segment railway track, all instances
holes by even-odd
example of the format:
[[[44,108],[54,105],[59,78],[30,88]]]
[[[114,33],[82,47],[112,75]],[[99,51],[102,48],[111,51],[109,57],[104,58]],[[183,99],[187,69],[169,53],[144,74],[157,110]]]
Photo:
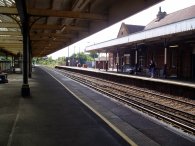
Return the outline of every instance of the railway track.
[[[92,88],[99,91],[100,92],[118,100],[132,107],[142,111],[157,118],[166,122],[174,126],[175,127],[182,129],[184,131],[192,134],[195,135],[195,102],[193,101],[187,100],[183,98],[172,97],[170,96],[161,94],[154,91],[150,91],[146,89],[138,88],[132,86],[121,84],[90,76],[78,73],[57,69],[54,70],[58,72],[59,72],[65,76]]]

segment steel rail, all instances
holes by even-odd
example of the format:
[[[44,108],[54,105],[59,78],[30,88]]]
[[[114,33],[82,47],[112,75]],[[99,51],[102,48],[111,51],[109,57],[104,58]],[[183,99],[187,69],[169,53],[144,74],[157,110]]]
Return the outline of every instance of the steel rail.
[[[130,95],[131,96],[137,96],[135,97],[141,99],[139,100],[144,100],[145,102],[149,102],[154,104],[156,107],[157,105],[163,107],[161,108],[165,109],[166,106],[166,110],[170,110],[170,112],[173,112],[181,115],[189,119],[190,118],[191,120],[195,120],[194,115],[183,111],[181,110],[175,109],[169,106],[164,105],[162,106],[162,102],[160,105],[158,102],[149,100],[150,99],[147,99],[143,98],[147,96],[142,97],[140,94],[141,93],[132,94],[132,91]],[[112,89],[116,90],[120,91],[118,92],[123,92],[124,90],[124,89],[121,91],[120,89],[122,88],[118,87],[118,88],[116,87]],[[86,77],[89,81],[91,78],[92,77],[88,78],[90,77],[82,74],[82,78]],[[110,83],[110,81],[106,81],[101,79],[99,80],[103,81],[105,85],[105,81],[106,82]],[[96,81],[100,79],[98,78],[98,79],[93,77]],[[118,85],[119,84],[115,83],[116,86],[118,86]],[[120,86],[124,86],[122,85],[120,84]],[[154,93],[151,94],[155,95]],[[100,86],[100,85],[101,84],[97,85]],[[126,94],[126,93],[127,92],[123,93]],[[113,82],[112,85],[114,84]],[[140,92],[139,89],[138,91]],[[173,100],[176,101],[178,100]],[[76,75],[75,73],[74,75]],[[188,104],[187,106],[189,106]]]
[[[130,99],[129,96],[123,95],[118,93],[119,92],[113,92],[107,91],[106,92],[105,87],[101,88],[101,85],[97,84],[97,82],[92,82],[85,78],[89,78],[90,77],[82,74],[82,77],[75,76],[76,74],[73,75],[72,72],[68,74],[67,75],[67,70],[66,72],[66,76],[81,83],[94,89],[99,91],[100,92],[112,97],[123,102],[123,103],[128,104],[128,105],[138,109],[156,117],[159,119],[163,120],[177,127],[179,127],[185,131],[186,131],[195,135],[195,131],[194,127],[195,123],[187,118],[180,117],[180,116],[174,114],[179,111],[177,110],[172,108],[171,111],[167,112],[167,111],[160,109],[162,108],[162,104],[158,104],[158,106],[161,106],[160,108],[158,107],[154,107],[154,105],[148,104],[134,99]],[[140,98],[139,96],[131,95],[130,96],[136,98]],[[57,70],[63,73],[64,76],[65,71]],[[146,100],[144,101],[146,102],[150,102],[152,101]],[[103,80],[101,79],[104,83],[105,83],[105,80]],[[153,103],[155,102],[152,103],[156,105],[158,103]],[[115,85],[118,83],[114,83]],[[78,72],[77,74],[79,74]],[[115,88],[114,90],[116,90]],[[153,92],[152,94],[154,94]],[[142,98],[141,100],[143,100]],[[179,112],[181,112],[180,110]],[[156,113],[157,112],[159,113]],[[194,118],[194,115],[193,116]]]

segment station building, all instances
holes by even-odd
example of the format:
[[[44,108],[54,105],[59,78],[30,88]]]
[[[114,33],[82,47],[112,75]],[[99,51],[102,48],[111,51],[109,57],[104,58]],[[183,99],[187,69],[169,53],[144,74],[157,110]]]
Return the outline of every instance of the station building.
[[[145,26],[129,25],[122,23],[117,38],[112,40],[93,45],[86,48],[87,51],[95,51],[108,54],[108,60],[106,61],[109,69],[113,70],[117,70],[117,72],[126,72],[135,73],[141,75],[148,76],[149,72],[149,68],[150,60],[154,61],[156,66],[155,73],[155,77],[166,77],[180,79],[191,80],[195,80],[195,5],[169,14],[162,12],[160,7],[155,19]]]

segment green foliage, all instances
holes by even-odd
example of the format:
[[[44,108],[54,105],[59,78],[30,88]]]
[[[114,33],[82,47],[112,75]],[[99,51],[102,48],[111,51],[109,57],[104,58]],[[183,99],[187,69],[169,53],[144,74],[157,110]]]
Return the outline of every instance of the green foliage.
[[[94,52],[90,52],[89,56],[91,56],[93,58],[97,58],[98,56],[98,54],[97,53],[93,51]]]
[[[67,58],[63,57],[58,57],[58,59],[56,61],[58,65],[65,65],[66,64],[65,59]]]
[[[50,66],[51,67],[53,67],[58,64],[57,63],[56,61],[52,59],[52,57],[47,58],[49,57],[39,57],[37,58],[33,58],[33,62],[36,62],[36,64]]]
[[[83,52],[80,53],[74,54],[70,57],[72,58],[76,58],[75,59],[79,60],[80,64],[85,64],[86,61],[93,61],[94,60],[94,56],[95,56],[98,54],[95,55],[95,53],[93,54],[86,54]]]
[[[0,56],[0,61],[11,61],[11,57]]]
[[[58,57],[58,59],[54,60],[53,61],[52,57],[35,57],[32,59],[32,63],[35,64],[44,65],[48,66],[53,67],[57,65],[65,65],[66,63],[66,58],[64,57]],[[73,58],[79,61],[81,65],[82,64],[85,64],[87,60],[88,61],[94,61],[94,56],[95,58],[97,57],[97,53],[93,52],[89,54],[86,54],[83,52],[75,54],[74,54],[70,57]]]

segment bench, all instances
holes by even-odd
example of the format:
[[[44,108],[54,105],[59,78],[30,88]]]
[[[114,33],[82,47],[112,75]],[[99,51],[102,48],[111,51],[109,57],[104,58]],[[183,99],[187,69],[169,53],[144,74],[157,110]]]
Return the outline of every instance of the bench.
[[[8,82],[7,75],[8,77],[7,73],[0,73],[0,83],[8,83]]]

